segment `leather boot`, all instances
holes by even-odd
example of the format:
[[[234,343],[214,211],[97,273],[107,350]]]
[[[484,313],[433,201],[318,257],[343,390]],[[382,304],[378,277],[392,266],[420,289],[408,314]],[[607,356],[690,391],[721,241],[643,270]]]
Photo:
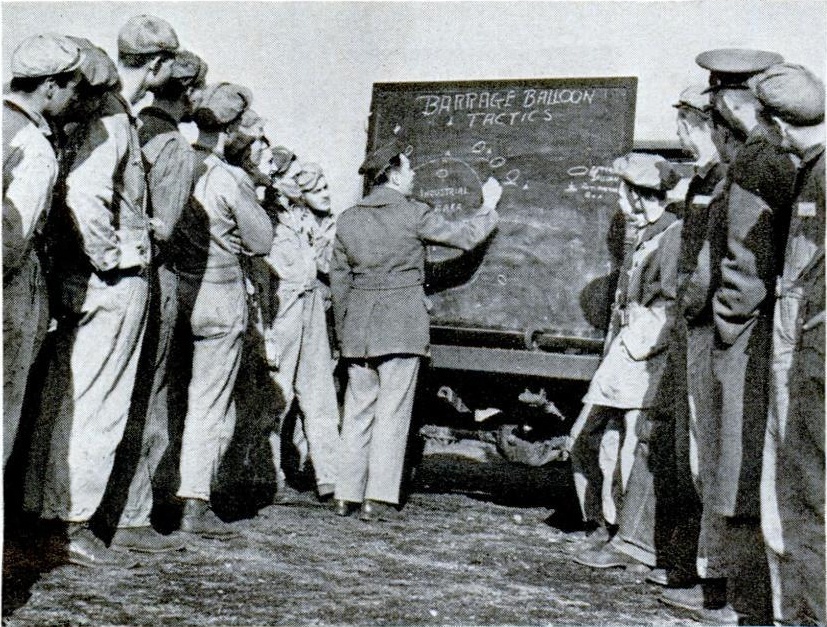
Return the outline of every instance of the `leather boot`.
[[[362,505],[359,517],[362,521],[369,522],[383,521],[388,522],[393,522],[403,520],[404,516],[393,504],[366,499]]]
[[[128,568],[132,568],[138,565],[139,561],[131,556],[118,553],[110,549],[83,523],[69,523],[67,531],[68,539],[68,558],[70,563],[92,568],[118,566]]]
[[[240,537],[239,533],[235,532],[228,524],[218,518],[212,510],[208,502],[198,499],[187,498],[185,501],[180,530],[185,533],[196,535],[206,538],[219,539],[223,540]]]
[[[150,525],[141,527],[122,527],[118,528],[111,541],[112,548],[116,549],[146,553],[161,553],[185,550],[185,544],[181,538],[175,535],[163,535],[154,530]]]

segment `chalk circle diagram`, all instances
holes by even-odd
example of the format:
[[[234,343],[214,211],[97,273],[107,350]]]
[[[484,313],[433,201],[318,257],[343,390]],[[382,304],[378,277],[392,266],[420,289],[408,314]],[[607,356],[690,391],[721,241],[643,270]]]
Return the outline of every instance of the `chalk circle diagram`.
[[[450,219],[460,219],[469,217],[474,214],[482,202],[482,181],[474,168],[463,160],[448,155],[415,166],[416,176],[414,184],[414,197],[434,207]],[[437,245],[428,245],[427,250],[427,261],[437,263],[459,257],[462,253],[458,249]]]

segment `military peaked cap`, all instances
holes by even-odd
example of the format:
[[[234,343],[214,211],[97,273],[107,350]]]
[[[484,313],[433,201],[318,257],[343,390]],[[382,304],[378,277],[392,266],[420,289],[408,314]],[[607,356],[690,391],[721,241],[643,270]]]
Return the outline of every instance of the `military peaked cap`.
[[[751,77],[775,64],[783,62],[783,58],[780,54],[770,51],[746,49],[716,49],[701,53],[696,58],[696,63],[701,67],[710,71],[709,86],[706,90],[707,92],[721,89],[749,89],[748,81]]]

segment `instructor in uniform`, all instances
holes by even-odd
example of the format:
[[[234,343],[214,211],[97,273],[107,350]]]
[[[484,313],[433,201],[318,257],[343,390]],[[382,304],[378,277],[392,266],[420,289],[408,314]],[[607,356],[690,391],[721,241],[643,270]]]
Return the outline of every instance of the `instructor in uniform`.
[[[429,350],[429,320],[423,288],[426,243],[436,243],[469,251],[490,236],[499,219],[495,208],[503,190],[492,178],[482,186],[483,206],[470,218],[454,222],[425,204],[410,199],[415,175],[409,160],[397,140],[370,154],[359,171],[374,185],[372,191],[360,203],[345,211],[339,218],[330,272],[335,321],[342,357],[348,361],[348,377],[341,434],[341,454],[335,494],[336,514],[347,515],[361,502],[361,519],[368,521],[396,519],[405,450],[420,360]]]

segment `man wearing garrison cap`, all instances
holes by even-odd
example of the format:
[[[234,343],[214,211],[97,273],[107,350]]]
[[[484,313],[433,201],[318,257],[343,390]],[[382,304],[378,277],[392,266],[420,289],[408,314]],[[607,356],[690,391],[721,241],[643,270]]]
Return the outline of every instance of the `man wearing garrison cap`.
[[[800,159],[785,254],[776,291],[777,298],[774,315],[771,407],[766,432],[761,491],[762,525],[770,559],[775,621],[785,624],[826,624],[825,608],[824,459],[825,286],[824,257],[825,222],[825,91],[823,82],[801,65],[777,64],[756,77],[751,87],[781,135],[782,145]]]
[[[420,358],[428,353],[429,321],[423,289],[425,246],[429,241],[470,251],[488,237],[498,222],[495,207],[503,190],[493,178],[483,185],[483,207],[468,220],[452,221],[422,202],[411,200],[415,175],[404,147],[396,140],[371,152],[359,170],[374,187],[362,201],[339,216],[330,273],[337,333],[343,358],[348,360],[348,378],[341,435],[342,445],[336,489],[337,514],[348,515],[356,503],[362,506],[361,517],[366,520],[388,519],[398,515],[399,490]]]
[[[717,347],[712,363],[719,390],[721,447],[718,457],[713,499],[708,508],[723,517],[728,538],[725,548],[721,578],[729,574],[726,593],[745,622],[764,625],[772,620],[767,563],[760,531],[760,492],[761,468],[768,407],[772,327],[776,277],[781,270],[792,201],[795,166],[780,145],[777,131],[769,125],[761,104],[748,87],[755,75],[782,61],[780,55],[767,51],[725,49],[701,53],[696,62],[710,72],[710,96],[715,113],[743,143],[727,172],[727,241],[712,305]]]
[[[38,351],[49,318],[47,298],[36,243],[51,205],[53,188],[57,179],[58,165],[49,137],[51,133],[47,118],[56,119],[72,106],[80,79],[78,68],[81,62],[80,50],[75,43],[63,36],[46,34],[27,38],[14,51],[11,61],[12,78],[9,91],[3,98],[3,290],[4,420],[4,468],[14,445],[29,371]]]
[[[572,430],[571,460],[577,490],[585,518],[601,523],[593,495],[602,478],[596,455],[590,444],[615,423],[622,436],[619,459],[622,492],[622,508],[617,519],[618,530],[611,542],[586,550],[575,558],[578,563],[595,568],[639,565],[656,566],[653,478],[648,456],[649,444],[662,430],[652,411],[666,363],[666,347],[673,319],[673,309],[677,288],[677,255],[679,247],[681,222],[668,208],[667,192],[676,186],[680,176],[665,159],[654,155],[631,153],[614,161],[613,168],[621,178],[619,205],[626,218],[626,245],[612,317],[612,331],[604,357],[583,400],[585,405]]]
[[[57,518],[69,523],[69,558],[75,562],[90,565],[135,563],[129,558],[107,548],[86,525],[101,503],[128,418],[145,324],[148,291],[147,268],[151,254],[145,200],[145,178],[136,128],[127,104],[116,91],[118,83],[111,59],[89,42],[81,41],[84,55],[83,76],[84,117],[69,129],[64,155],[65,182],[60,205],[56,209],[53,221],[66,227],[49,229],[58,233],[51,250],[54,281],[59,290],[56,298],[58,327],[54,338],[58,346],[49,368],[41,410],[42,424],[54,425],[44,477],[42,511],[44,518]],[[27,508],[36,508],[39,503],[27,501]]]
[[[147,410],[137,464],[117,530],[112,539],[113,545],[135,551],[160,552],[184,548],[181,540],[172,536],[164,536],[154,531],[150,524],[150,516],[153,504],[153,477],[168,445],[168,361],[172,345],[172,337],[178,313],[178,275],[172,255],[173,235],[193,190],[195,170],[195,153],[178,129],[178,124],[193,113],[193,91],[204,87],[206,64],[196,55],[187,51],[178,51],[175,55],[169,78],[163,83],[152,88],[154,103],[140,112],[139,142],[147,170],[148,202],[150,206],[154,254],[150,268],[151,289],[148,328],[154,332],[146,334],[142,351],[152,358],[144,359],[137,378],[140,383],[138,392],[145,399]]]
[[[179,46],[177,35],[169,23],[162,19],[151,15],[138,15],[129,19],[120,30],[118,36],[118,66],[123,82],[123,97],[134,107],[145,95],[149,91],[164,84],[170,77],[176,52]]]
[[[259,205],[251,179],[242,169],[227,163],[223,152],[228,138],[235,130],[253,100],[249,89],[228,83],[219,83],[205,88],[193,116],[200,135],[194,147],[196,155],[196,180],[192,196],[184,211],[176,237],[175,262],[179,277],[179,319],[188,323],[192,354],[192,372],[181,448],[179,498],[184,499],[184,513],[181,523],[181,532],[223,539],[236,535],[229,526],[218,518],[210,507],[211,485],[235,427],[235,407],[233,391],[240,363],[243,336],[248,320],[247,297],[240,259],[241,255],[263,255],[270,252],[274,232],[269,217]]]

